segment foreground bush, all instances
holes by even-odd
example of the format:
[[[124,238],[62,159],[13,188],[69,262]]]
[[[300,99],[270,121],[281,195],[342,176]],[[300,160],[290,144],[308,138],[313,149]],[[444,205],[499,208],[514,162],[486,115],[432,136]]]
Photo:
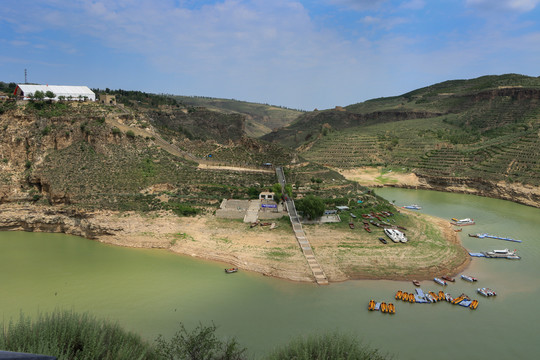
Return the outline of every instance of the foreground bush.
[[[171,340],[167,341],[160,335],[156,340],[156,351],[163,359],[172,360],[241,360],[248,359],[243,355],[247,349],[240,347],[235,338],[224,342],[218,339],[215,334],[217,327],[213,324],[210,326],[198,325],[193,331],[189,332],[185,329],[184,325],[180,323],[180,330],[175,333]]]
[[[216,325],[206,326],[201,324],[189,332],[180,322],[180,328],[169,341],[160,335],[153,344],[146,343],[137,335],[124,331],[116,324],[98,320],[89,315],[57,311],[51,314],[40,314],[35,322],[22,315],[17,323],[3,324],[3,330],[0,334],[0,350],[31,353],[54,356],[61,360],[163,360],[246,360],[245,349],[233,338],[224,342],[215,336]],[[263,358],[269,360],[385,360],[386,357],[373,350],[361,345],[355,338],[337,333],[332,333],[297,339]]]
[[[42,354],[56,357],[60,360],[89,360],[102,359],[107,360],[158,359],[152,347],[141,339],[138,335],[124,331],[118,325],[98,320],[87,314],[78,314],[66,311],[62,312],[57,311],[51,314],[40,314],[36,320],[32,321],[22,314],[18,323],[10,322],[6,327],[5,323],[0,338],[0,349],[10,351]]]
[[[316,335],[291,341],[289,344],[271,353],[266,359],[269,360],[383,360],[387,358],[382,355],[376,350],[370,349],[360,344],[357,339],[343,334],[335,333]]]

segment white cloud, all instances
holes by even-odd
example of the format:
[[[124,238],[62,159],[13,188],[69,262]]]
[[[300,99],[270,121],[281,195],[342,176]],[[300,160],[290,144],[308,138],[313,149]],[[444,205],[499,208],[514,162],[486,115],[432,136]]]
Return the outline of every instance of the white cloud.
[[[361,18],[360,22],[370,27],[366,33],[361,26],[355,33],[356,38],[340,34],[337,29],[323,27],[312,18],[312,14],[299,1],[277,0],[225,0],[196,7],[182,7],[174,0],[74,0],[70,2],[51,0],[46,3],[20,0],[0,16],[16,19],[27,27],[13,26],[21,37],[13,36],[13,40],[44,44],[48,47],[39,56],[29,53],[24,56],[47,59],[47,51],[59,50],[64,53],[79,51],[77,60],[82,60],[86,38],[101,52],[105,47],[122,56],[122,61],[143,61],[143,64],[106,64],[113,78],[104,80],[135,84],[141,90],[150,91],[145,80],[155,84],[155,92],[226,97],[311,109],[346,105],[373,97],[396,95],[433,82],[467,76],[472,77],[475,73],[524,72],[518,69],[537,69],[531,65],[540,55],[539,36],[530,32],[522,37],[511,37],[509,32],[490,28],[476,29],[473,36],[459,37],[460,32],[442,37],[428,32],[406,36],[390,32],[394,27],[407,21],[395,8],[392,12],[377,11]],[[380,6],[384,1],[325,0],[344,6],[359,9],[369,5]],[[44,29],[54,29],[56,34],[70,34],[55,41],[42,34]],[[398,3],[411,9],[422,5],[423,1],[412,0]],[[481,6],[481,0],[468,0],[468,6]],[[140,69],[140,73],[126,74],[127,69]],[[118,86],[110,83],[98,84],[102,87]],[[517,54],[510,61],[509,54]]]
[[[405,18],[397,17],[392,17],[384,18],[367,15],[359,21],[365,25],[372,26],[378,28],[384,29],[387,31],[391,30],[395,27],[402,24],[409,22],[409,20]]]
[[[466,0],[467,6],[480,9],[486,11],[495,11],[508,10],[518,12],[527,12],[533,10],[540,2],[540,0]]]
[[[419,10],[424,8],[426,4],[424,0],[410,0],[401,4],[401,8],[413,10]]]
[[[384,3],[388,0],[327,0],[330,4],[339,6],[358,11],[370,10],[378,8]]]

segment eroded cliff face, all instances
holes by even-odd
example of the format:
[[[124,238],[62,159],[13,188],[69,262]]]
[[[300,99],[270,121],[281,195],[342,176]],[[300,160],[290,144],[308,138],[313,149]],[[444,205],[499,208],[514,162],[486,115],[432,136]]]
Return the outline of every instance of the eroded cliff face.
[[[43,176],[43,169],[48,167],[47,157],[50,153],[83,143],[91,152],[99,154],[107,154],[111,146],[125,146],[137,141],[114,131],[112,126],[105,122],[105,119],[114,119],[119,122],[137,125],[137,116],[117,114],[114,109],[105,108],[95,104],[90,104],[59,104],[39,110],[31,108],[30,104],[17,105],[0,114],[0,204],[19,202],[34,202],[44,198],[49,204],[70,204],[73,193],[55,188],[49,179]]]
[[[96,239],[100,236],[107,235],[112,235],[116,232],[123,229],[118,226],[106,225],[96,222],[92,214],[71,209],[67,210],[59,208],[49,207],[42,207],[18,205],[9,205],[5,204],[0,206],[0,230],[63,233],[80,236],[90,239]]]

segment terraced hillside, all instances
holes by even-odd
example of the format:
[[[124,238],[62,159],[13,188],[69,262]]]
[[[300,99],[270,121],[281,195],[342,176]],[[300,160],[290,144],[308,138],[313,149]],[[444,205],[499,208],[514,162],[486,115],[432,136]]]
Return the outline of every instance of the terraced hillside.
[[[446,117],[440,118],[412,120],[350,129],[340,132],[335,132],[323,137],[301,154],[307,159],[331,167],[346,168],[368,166],[397,166],[427,177],[483,178],[495,181],[505,180],[510,182],[519,181],[527,184],[540,185],[540,141],[538,124],[526,130],[522,129],[509,134],[482,141],[463,144],[455,144],[448,140],[449,137],[460,137],[464,139],[472,136],[469,133],[450,124]]]
[[[501,76],[488,76],[477,79],[450,81],[424,88],[396,97],[376,99],[342,108],[308,113],[301,116],[291,125],[267,135],[262,138],[296,148],[301,156],[311,161],[327,166],[344,169],[366,166],[384,166],[400,171],[413,172],[423,180],[427,187],[441,190],[468,187],[484,195],[504,198],[540,206],[540,190],[521,189],[521,194],[506,190],[519,184],[538,188],[540,181],[540,78],[510,74]]]

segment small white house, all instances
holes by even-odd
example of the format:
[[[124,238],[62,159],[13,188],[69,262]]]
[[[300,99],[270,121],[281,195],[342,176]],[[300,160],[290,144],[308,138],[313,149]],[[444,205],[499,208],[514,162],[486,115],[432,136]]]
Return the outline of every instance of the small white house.
[[[272,192],[261,192],[259,195],[259,199],[262,200],[274,200],[274,193]]]
[[[91,101],[95,101],[96,99],[95,93],[86,86],[69,86],[47,85],[18,84],[13,95],[28,101],[35,92],[40,91],[46,94],[49,90],[54,93],[55,97],[50,99],[45,98],[49,100],[57,100],[61,97],[66,100],[81,101],[87,100]]]

